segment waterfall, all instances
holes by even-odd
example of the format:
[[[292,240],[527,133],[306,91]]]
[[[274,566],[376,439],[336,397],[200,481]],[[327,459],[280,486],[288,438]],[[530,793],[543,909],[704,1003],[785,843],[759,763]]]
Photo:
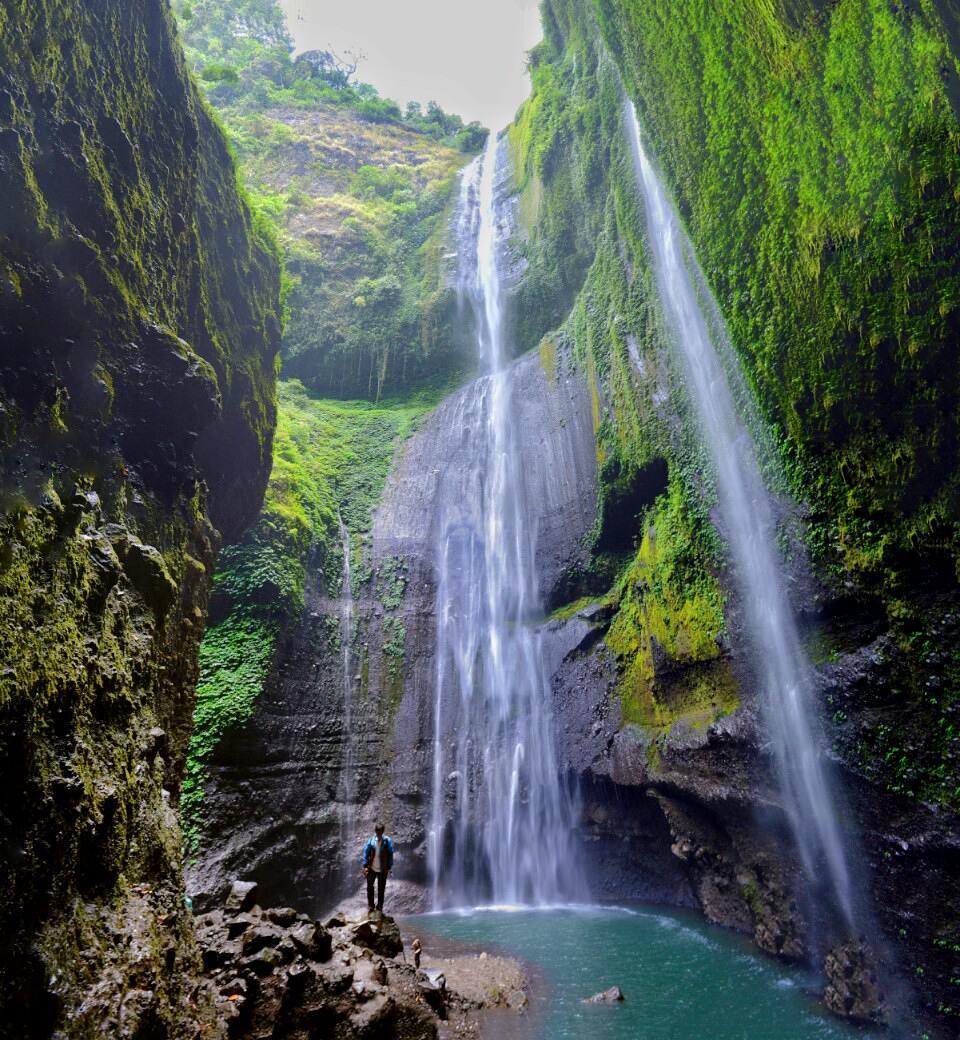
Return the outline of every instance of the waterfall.
[[[634,109],[626,106],[638,182],[645,202],[650,249],[664,317],[681,358],[687,386],[714,469],[721,516],[741,600],[783,798],[807,877],[813,882],[826,878],[837,905],[850,925],[853,914],[849,868],[832,795],[822,760],[812,689],[812,671],[801,645],[797,625],[785,592],[773,513],[756,458],[756,447],[740,417],[700,300],[714,312],[710,324],[716,328],[720,316],[705,290],[698,296],[694,282],[703,286],[690,243],[646,153]]]
[[[358,742],[356,708],[356,685],[352,672],[352,659],[351,646],[354,628],[354,607],[352,585],[350,531],[338,515],[339,527],[343,557],[342,572],[342,589],[339,602],[341,653],[341,687],[343,754],[338,790],[338,799],[342,807],[339,817],[340,825],[341,847],[349,850],[351,857],[356,834],[356,810],[358,798],[357,767],[356,754]]]
[[[465,392],[458,427],[470,459],[457,482],[457,490],[438,503],[436,562],[437,659],[435,682],[432,799],[428,849],[434,904],[545,904],[576,896],[571,799],[558,774],[550,702],[551,692],[534,623],[542,614],[535,564],[536,533],[531,527],[521,471],[530,464],[512,426],[512,380],[504,334],[501,270],[507,223],[498,201],[504,149],[492,134],[484,154],[465,171],[457,231],[461,298],[472,308],[481,376]]]

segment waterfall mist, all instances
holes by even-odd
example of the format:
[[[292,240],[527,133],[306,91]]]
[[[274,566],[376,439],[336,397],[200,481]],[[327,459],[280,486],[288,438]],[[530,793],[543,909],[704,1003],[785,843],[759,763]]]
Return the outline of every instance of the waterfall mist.
[[[744,612],[746,630],[782,792],[783,804],[794,834],[807,878],[831,898],[849,926],[853,920],[853,901],[847,852],[823,759],[812,691],[812,674],[784,586],[773,512],[757,461],[755,445],[735,406],[734,398],[698,296],[692,272],[697,270],[692,250],[669,199],[645,151],[635,110],[627,103],[626,114],[638,182],[646,209],[648,239],[664,318],[682,362],[686,387],[696,412],[715,474],[718,501],[733,570]]]
[[[559,778],[550,705],[551,692],[534,623],[542,614],[535,564],[536,537],[525,498],[521,467],[531,464],[514,430],[513,382],[504,338],[502,261],[507,225],[498,190],[505,156],[499,140],[491,134],[486,150],[464,173],[458,222],[459,292],[473,314],[481,376],[464,392],[458,426],[469,459],[457,481],[457,491],[438,503],[436,566],[437,663],[435,680],[432,803],[428,840],[434,906],[473,904],[545,904],[573,898],[581,894],[571,831],[574,814],[571,796]]]

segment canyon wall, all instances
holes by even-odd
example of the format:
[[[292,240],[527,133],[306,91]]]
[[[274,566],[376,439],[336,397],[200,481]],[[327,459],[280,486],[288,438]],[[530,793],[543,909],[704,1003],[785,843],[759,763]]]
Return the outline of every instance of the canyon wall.
[[[46,0],[0,7],[0,529],[0,644],[0,861],[5,884],[0,895],[0,1031],[5,1036],[187,1036],[206,1012],[194,1003],[197,959],[182,880],[182,842],[176,809],[191,723],[197,654],[217,549],[222,539],[234,540],[258,513],[269,469],[275,416],[275,357],[280,340],[280,265],[271,239],[242,200],[225,141],[190,81],[164,0],[87,3]]]
[[[761,947],[791,956],[810,943],[817,909],[793,898],[795,865],[758,719],[739,606],[730,581],[708,472],[658,308],[631,163],[619,117],[625,96],[634,100],[652,151],[659,157],[747,378],[738,391],[777,504],[788,586],[817,669],[821,711],[832,760],[849,798],[846,827],[855,844],[858,830],[884,939],[878,941],[894,972],[918,980],[913,996],[890,997],[934,1032],[950,1036],[955,1018],[957,819],[955,508],[953,504],[955,369],[943,360],[953,336],[956,220],[953,16],[948,5],[713,5],[692,17],[685,4],[597,3],[594,8],[555,0],[544,7],[546,39],[532,54],[533,92],[511,129],[529,270],[573,308],[558,332],[550,332],[541,308],[531,308],[528,329],[570,349],[601,399],[598,528],[582,591],[593,598],[594,651],[558,673],[555,690],[569,762],[585,779],[585,826],[612,849],[625,823],[639,837],[651,833],[651,803],[669,827],[672,850],[707,916],[754,933]],[[556,245],[555,228],[598,227],[596,255],[574,299]],[[596,685],[593,696],[569,695],[587,679]],[[632,854],[638,878],[654,859]],[[621,711],[609,719],[611,692]]]
[[[633,100],[729,329],[737,393],[775,503],[787,582],[813,664],[831,768],[846,792],[844,825],[871,885],[877,921],[864,924],[894,980],[888,1001],[936,1035],[952,1036],[958,1009],[954,965],[960,943],[957,726],[960,653],[956,582],[956,368],[948,361],[957,319],[956,19],[948,3],[720,3],[691,10],[679,0],[549,0],[543,6],[545,40],[531,52],[532,93],[508,131],[515,221],[510,323],[520,360],[513,370],[539,528],[544,599],[552,615],[540,622],[553,685],[561,765],[579,788],[581,845],[598,897],[655,899],[699,908],[711,919],[751,934],[762,949],[785,958],[805,957],[818,945],[818,900],[801,897],[797,857],[774,779],[707,462],[659,309],[622,112]],[[216,740],[205,746],[193,891],[213,900],[235,874],[250,874],[273,897],[311,910],[327,907],[356,888],[356,838],[382,813],[400,844],[396,898],[414,907],[424,899],[434,657],[432,504],[437,495],[465,493],[453,479],[468,450],[473,383],[425,414],[442,396],[386,402],[386,415],[349,411],[350,443],[316,484],[322,517],[296,545],[297,602],[270,630],[270,646],[239,714],[224,697]],[[871,1003],[852,949],[826,966],[835,1011],[869,1015]],[[224,593],[285,589],[289,577],[273,558],[241,583],[224,570]],[[246,682],[251,653],[212,642],[228,677]],[[313,402],[298,452],[329,428],[331,405]],[[359,480],[348,476],[356,446],[377,444],[376,465]],[[247,648],[264,643],[256,624],[244,629]],[[260,545],[279,527],[274,511]],[[281,491],[293,470],[276,470]]]

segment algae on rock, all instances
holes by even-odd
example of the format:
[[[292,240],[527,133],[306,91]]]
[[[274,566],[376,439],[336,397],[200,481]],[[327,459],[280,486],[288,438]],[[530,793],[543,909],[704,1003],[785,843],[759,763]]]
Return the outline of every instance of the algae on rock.
[[[0,19],[0,427],[3,454],[0,494],[0,640],[6,650],[0,680],[0,731],[3,892],[0,896],[0,1016],[10,1036],[89,1036],[120,1027],[182,1037],[203,1011],[191,1005],[196,955],[182,886],[180,834],[175,812],[192,712],[197,653],[217,545],[237,537],[257,512],[268,472],[275,411],[275,360],[280,338],[279,265],[271,234],[241,199],[225,141],[189,79],[166,4],[158,0],[88,5],[69,0],[9,4]]]

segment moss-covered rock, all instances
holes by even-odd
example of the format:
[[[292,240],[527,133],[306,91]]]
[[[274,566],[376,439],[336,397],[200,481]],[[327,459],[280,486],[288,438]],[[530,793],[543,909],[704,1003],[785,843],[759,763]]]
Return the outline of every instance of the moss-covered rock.
[[[0,857],[6,884],[0,896],[0,1014],[6,1035],[188,1035],[199,1011],[191,1004],[194,955],[181,878],[181,841],[174,811],[184,762],[208,585],[220,537],[235,538],[259,509],[269,464],[274,420],[275,357],[280,336],[279,267],[270,236],[241,199],[225,142],[189,80],[165,3],[156,0],[90,5],[64,0],[6,4],[0,12],[0,424],[3,464],[0,473],[0,640],[5,648],[0,680]]]
[[[749,682],[735,689],[726,654],[743,643],[734,602],[725,599],[724,550],[711,521],[712,485],[663,332],[621,116],[623,100],[633,100],[719,304],[761,415],[746,410],[763,446],[762,464],[776,491],[792,493],[805,524],[788,523],[781,532],[788,573],[800,575],[800,528],[817,569],[818,589],[798,595],[816,622],[833,744],[844,764],[871,847],[883,845],[881,820],[897,818],[904,850],[923,832],[930,851],[916,857],[931,885],[952,889],[945,840],[958,791],[957,699],[949,683],[957,647],[956,367],[948,358],[956,332],[957,232],[957,18],[947,3],[685,3],[680,0],[598,0],[591,5],[551,0],[544,5],[545,41],[534,52],[533,93],[512,131],[531,279],[546,322],[573,305],[552,341],[568,341],[593,386],[601,482],[593,561],[576,591],[603,596],[614,609],[605,641],[617,658],[617,700],[633,731],[617,739],[645,764],[635,775],[697,789],[698,766],[733,732],[740,741],[751,726]],[[885,926],[904,941],[926,982],[921,1002],[938,1027],[953,1015],[944,945],[957,937],[957,915],[944,904],[912,897],[905,871],[889,851],[870,855]],[[742,705],[697,751],[665,736],[685,712],[731,708]],[[756,746],[728,779],[763,799]],[[532,342],[549,330],[520,291],[518,329],[529,323]],[[596,242],[585,258],[566,229],[588,228]],[[644,499],[654,474],[670,491]],[[579,259],[565,267],[553,241],[556,233],[566,256]]]
[[[287,259],[289,320],[284,338],[285,375],[299,379],[321,397],[378,399],[417,390],[426,382],[444,382],[472,365],[473,354],[458,331],[456,299],[451,283],[450,228],[461,168],[487,135],[478,124],[467,125],[431,101],[425,112],[414,102],[403,112],[368,84],[356,82],[329,52],[312,51],[292,59],[292,41],[278,0],[205,0],[201,5],[179,0],[174,4],[190,57],[222,117],[256,207],[278,229]]]

